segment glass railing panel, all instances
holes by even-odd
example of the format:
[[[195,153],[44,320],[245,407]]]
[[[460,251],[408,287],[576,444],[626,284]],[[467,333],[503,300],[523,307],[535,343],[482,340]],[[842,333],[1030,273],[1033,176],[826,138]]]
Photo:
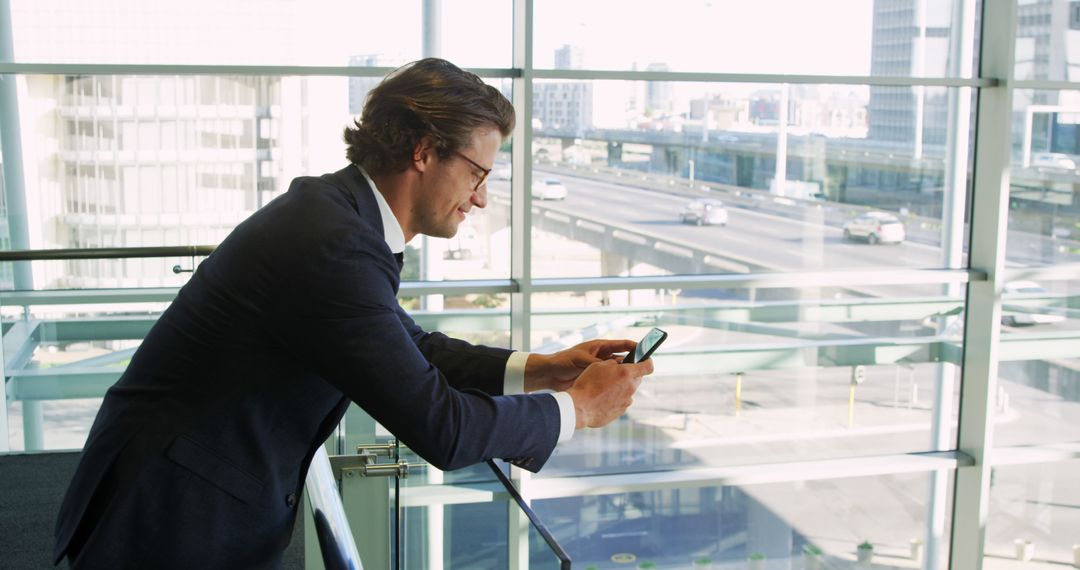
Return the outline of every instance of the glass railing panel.
[[[570,559],[547,528],[546,523],[525,503],[505,473],[505,463],[482,464],[488,470],[486,483],[452,483],[443,480],[443,474],[430,468],[420,470],[419,477],[411,476],[401,480],[400,496],[403,518],[403,535],[402,568],[413,570],[440,568],[508,568],[511,554],[510,541],[516,541],[518,560],[531,569],[561,570],[570,568]],[[515,521],[518,530],[511,531],[511,520]],[[492,469],[500,469],[497,476]]]
[[[890,567],[911,568],[942,568],[946,566],[951,490],[940,503],[931,503],[931,474],[922,473],[737,486],[712,486],[534,500],[534,507],[572,558],[575,568],[725,569]],[[941,534],[931,543],[929,532],[938,522]]]

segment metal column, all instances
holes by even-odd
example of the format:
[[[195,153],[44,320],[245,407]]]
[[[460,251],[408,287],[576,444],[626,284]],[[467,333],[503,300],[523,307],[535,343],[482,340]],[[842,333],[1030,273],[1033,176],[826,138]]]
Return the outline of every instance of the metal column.
[[[511,279],[517,283],[519,291],[511,294],[511,349],[528,350],[531,345],[531,232],[532,228],[531,199],[532,155],[533,56],[533,0],[513,0],[513,66],[521,71],[521,75],[512,80],[512,101],[517,119],[512,141],[511,214]],[[528,568],[528,552],[529,520],[513,501],[507,501],[508,536],[508,568],[512,570],[524,570]],[[527,473],[512,467],[511,476],[516,482],[523,498],[527,500]]]
[[[25,190],[17,85],[17,75],[0,75],[0,149],[2,153],[4,188],[10,236],[10,244],[12,249],[30,249]],[[26,450],[42,449],[43,444],[41,403],[36,401],[26,401],[23,405],[23,418]],[[11,20],[10,0],[0,0],[0,63],[15,63]],[[5,380],[0,383],[0,395],[3,399],[0,414],[0,451],[6,451],[9,447],[7,416],[6,378],[8,371],[4,370],[2,376]],[[14,289],[19,290],[33,289],[30,261],[14,262]]]
[[[441,0],[423,0],[422,7],[422,57],[441,57]],[[439,281],[443,279],[441,256],[432,251],[436,242],[427,235],[421,235],[420,279],[424,281]],[[430,311],[441,311],[444,307],[444,296],[440,294],[423,295],[420,299],[422,309]]]
[[[1001,309],[1000,298],[1002,272],[1004,265],[1010,168],[1010,129],[1012,122],[1012,79],[1014,63],[1016,3],[1012,0],[988,0],[983,2],[981,45],[981,76],[999,78],[999,86],[980,89],[975,152],[975,175],[971,210],[970,269],[986,272],[987,280],[968,283],[968,309],[965,315],[965,332],[958,440],[958,450],[974,458],[974,465],[957,469],[949,567],[978,570],[982,567],[989,497],[990,459],[992,448],[993,395],[997,384]]]
[[[948,114],[945,169],[945,190],[943,207],[942,254],[942,268],[959,269],[963,261],[964,213],[967,191],[970,121],[972,88],[958,87],[948,91]],[[929,484],[924,556],[921,567],[931,570],[938,568],[942,543],[946,540],[945,531],[948,509],[947,494],[949,471],[937,471],[929,474]],[[950,33],[949,76],[967,78],[973,76],[973,62],[975,11],[975,0],[959,0],[954,7]],[[952,449],[953,444],[951,437],[953,398],[957,368],[953,363],[941,362],[936,367],[936,374],[931,442],[931,449],[937,451]],[[938,334],[945,334],[958,324],[960,316],[951,316],[943,319],[938,328]],[[945,293],[950,298],[960,296],[962,292],[959,284],[952,283],[945,285]],[[925,13],[921,21],[925,24]]]

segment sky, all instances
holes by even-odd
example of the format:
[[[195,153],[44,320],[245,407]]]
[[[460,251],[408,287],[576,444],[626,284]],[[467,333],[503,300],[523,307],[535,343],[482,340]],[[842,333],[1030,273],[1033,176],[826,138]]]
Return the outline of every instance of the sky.
[[[17,60],[31,62],[297,65],[347,66],[350,56],[379,55],[378,65],[395,66],[422,57],[422,1],[364,0],[189,0],[182,6],[162,0],[89,0],[73,5],[62,0],[12,0]],[[644,70],[651,64],[665,64],[669,70],[725,73],[870,75],[873,0],[534,0],[534,65],[538,68],[554,68],[554,51],[568,44],[580,50],[585,69]],[[464,67],[512,67],[513,2],[506,0],[441,0],[441,55]],[[688,100],[708,94],[744,95],[760,86],[676,83],[672,90],[677,108],[685,108]],[[596,99],[614,102],[640,97],[641,88],[622,82],[595,82]],[[593,118],[600,125],[618,125],[626,119],[625,104],[598,105]],[[925,0],[946,14],[952,0]]]
[[[667,63],[672,70],[745,73],[829,74],[868,75],[870,66],[872,0],[833,0],[817,1],[795,0],[667,0],[660,2],[605,0],[537,0],[535,4],[535,64],[539,67],[552,66],[554,50],[564,44],[583,46],[586,67],[601,69],[631,69],[635,62],[640,70],[653,61]]]
[[[12,0],[17,58],[22,61],[138,63],[144,54],[159,63],[345,65],[350,55],[385,54],[393,64],[421,57],[421,0],[398,1],[372,0],[189,0],[182,5],[162,0],[88,0],[74,4],[63,0]],[[585,67],[597,69],[644,69],[649,63],[662,62],[679,71],[869,75],[872,0],[534,0],[534,62],[537,67],[552,67],[556,49],[567,43],[584,49]],[[510,67],[512,63],[512,3],[508,0],[442,0],[442,55],[465,67]],[[952,0],[926,0],[934,4],[950,4]]]

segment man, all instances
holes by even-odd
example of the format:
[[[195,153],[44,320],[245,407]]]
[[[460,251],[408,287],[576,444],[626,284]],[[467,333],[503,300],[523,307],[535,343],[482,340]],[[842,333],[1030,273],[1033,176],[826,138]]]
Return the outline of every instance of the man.
[[[55,562],[66,556],[75,568],[276,568],[290,537],[307,468],[317,447],[330,435],[352,400],[438,469],[456,469],[496,456],[533,471],[539,470],[557,445],[577,428],[604,426],[625,412],[642,377],[652,372],[651,362],[622,365],[614,354],[632,349],[633,341],[592,341],[552,355],[528,354],[475,345],[421,330],[396,302],[402,250],[416,234],[451,238],[472,208],[486,206],[486,180],[499,145],[514,127],[513,109],[498,91],[444,60],[426,59],[393,72],[371,93],[356,127],[345,131],[351,165],[333,174],[295,179],[288,192],[241,223],[199,267],[146,337],[121,379],[106,395],[57,520]],[[556,393],[501,395],[544,388]]]

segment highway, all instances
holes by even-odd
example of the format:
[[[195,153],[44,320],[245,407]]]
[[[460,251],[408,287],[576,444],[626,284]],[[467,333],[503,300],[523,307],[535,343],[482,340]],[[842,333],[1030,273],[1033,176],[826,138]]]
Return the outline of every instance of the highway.
[[[890,266],[918,268],[941,267],[940,256],[936,248],[916,243],[871,246],[863,242],[844,241],[841,229],[826,226],[813,218],[817,212],[807,210],[807,218],[800,221],[743,208],[729,207],[729,221],[727,226],[696,226],[679,222],[679,213],[690,200],[679,195],[559,174],[558,178],[567,186],[569,194],[565,201],[541,201],[542,208],[581,216],[594,216],[597,222],[624,227],[662,239],[676,239],[713,254],[747,259],[777,271],[796,271]],[[538,171],[535,176],[549,176]]]
[[[651,189],[544,170],[537,166],[534,178],[559,178],[568,189],[568,198],[562,201],[536,201],[534,206],[544,213],[548,211],[590,219],[599,224],[633,231],[663,241],[674,241],[711,255],[742,261],[766,271],[805,271],[874,268],[940,268],[944,266],[940,247],[934,243],[925,243],[926,230],[920,231],[921,240],[910,239],[899,245],[877,245],[845,240],[835,220],[849,206],[828,202],[815,206],[786,208],[784,216],[771,209],[754,207],[754,201],[743,199],[741,204],[728,201],[729,221],[727,226],[696,226],[679,222],[679,212],[691,199],[667,189]],[[1013,267],[1047,265],[1064,261],[1080,261],[1080,255],[1063,253],[1061,244],[1040,236],[1013,231],[1008,234],[1008,265]],[[489,190],[498,200],[509,201],[509,180],[491,180]],[[909,238],[914,238],[915,230],[908,228]]]

